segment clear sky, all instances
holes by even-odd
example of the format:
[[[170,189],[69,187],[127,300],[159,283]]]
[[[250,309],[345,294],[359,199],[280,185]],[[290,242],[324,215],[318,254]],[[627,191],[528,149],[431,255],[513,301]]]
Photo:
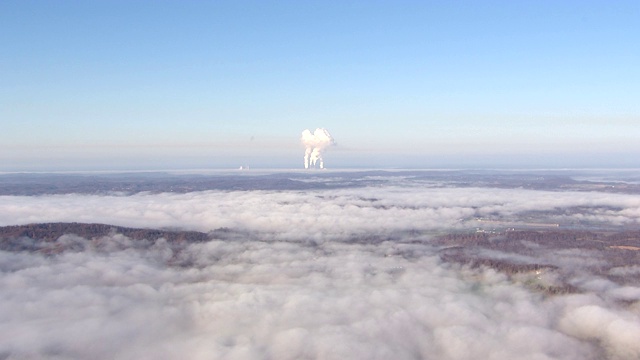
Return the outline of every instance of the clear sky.
[[[299,140],[302,129],[323,127],[329,130],[338,144],[324,155],[326,167],[640,167],[640,1],[142,1],[54,1],[0,0],[0,171],[29,170],[193,168],[258,167],[302,167],[303,149]]]

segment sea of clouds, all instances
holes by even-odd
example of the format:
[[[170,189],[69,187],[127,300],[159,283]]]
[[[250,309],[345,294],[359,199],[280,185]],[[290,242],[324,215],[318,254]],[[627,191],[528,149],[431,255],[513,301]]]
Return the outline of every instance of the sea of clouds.
[[[615,226],[640,223],[640,196],[597,193],[528,191],[519,189],[435,188],[384,187],[307,191],[210,191],[181,194],[163,193],[142,193],[130,196],[62,195],[0,197],[0,225],[67,221],[101,223],[135,227],[176,227],[204,232],[226,227],[240,234],[236,239],[220,239],[178,247],[163,240],[155,242],[133,241],[116,233],[97,242],[66,235],[58,241],[74,245],[60,254],[48,255],[38,252],[0,252],[0,359],[348,359],[640,359],[640,289],[595,278],[579,293],[551,296],[529,289],[490,269],[475,269],[442,262],[435,247],[426,242],[384,241],[385,235],[412,230],[435,231],[475,227],[477,216],[508,220],[530,212],[553,211],[552,221],[593,221]],[[633,266],[614,270],[621,272],[638,271]],[[579,208],[580,212],[557,210]]]
[[[222,227],[278,234],[280,238],[325,240],[346,234],[406,230],[425,230],[459,228],[471,228],[478,225],[476,218],[513,219],[530,212],[538,213],[558,210],[579,208],[579,212],[569,211],[548,215],[545,220],[563,223],[580,222],[602,223],[612,225],[640,225],[640,195],[616,194],[593,192],[568,192],[481,188],[432,188],[383,186],[361,188],[306,191],[209,191],[185,193],[140,193],[129,196],[111,196],[76,194],[32,196],[0,196],[0,226],[44,222],[86,222],[138,227],[177,227],[190,230],[209,231]]]

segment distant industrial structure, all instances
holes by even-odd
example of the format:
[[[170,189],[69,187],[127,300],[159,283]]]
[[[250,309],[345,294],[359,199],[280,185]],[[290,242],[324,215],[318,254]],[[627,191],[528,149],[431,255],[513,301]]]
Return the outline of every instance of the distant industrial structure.
[[[318,166],[322,169],[324,168],[324,162],[322,154],[325,149],[330,146],[335,145],[335,141],[329,132],[323,128],[317,128],[312,134],[309,129],[303,130],[301,137],[301,143],[305,146],[304,163],[304,169],[314,168]]]

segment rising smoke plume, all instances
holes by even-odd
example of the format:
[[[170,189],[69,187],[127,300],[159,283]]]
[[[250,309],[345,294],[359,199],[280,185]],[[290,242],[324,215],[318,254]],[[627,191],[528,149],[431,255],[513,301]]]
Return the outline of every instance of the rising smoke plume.
[[[330,133],[325,128],[318,128],[312,133],[308,128],[302,132],[301,141],[305,147],[304,164],[305,169],[318,166],[322,169],[324,166],[322,155],[323,150],[328,147],[335,144],[335,142]]]

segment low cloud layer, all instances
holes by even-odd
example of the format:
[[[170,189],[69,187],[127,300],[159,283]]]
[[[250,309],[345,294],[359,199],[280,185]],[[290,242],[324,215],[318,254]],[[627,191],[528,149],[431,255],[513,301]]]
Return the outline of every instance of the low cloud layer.
[[[616,307],[594,294],[570,295],[546,298],[509,282],[506,277],[491,270],[480,271],[442,265],[431,246],[388,242],[372,245],[327,242],[318,246],[284,242],[218,241],[191,245],[178,252],[164,241],[135,248],[129,239],[117,235],[102,240],[100,245],[68,235],[63,241],[79,243],[84,250],[46,257],[37,253],[0,253],[0,287],[0,355],[8,359],[30,358],[211,359],[397,358],[402,359],[632,359],[640,356],[640,318],[637,311]]]
[[[65,195],[29,196],[0,196],[0,225],[9,225],[56,221],[79,222],[95,222],[126,226],[158,228],[168,226],[204,231],[224,227],[276,234],[293,239],[314,238],[319,241],[356,233],[382,232],[412,229],[423,230],[451,228],[472,228],[479,225],[477,218],[505,221],[520,220],[525,217],[532,221],[578,224],[589,223],[613,225],[640,225],[640,196],[591,192],[556,192],[509,189],[471,188],[412,188],[388,187],[306,191],[210,191],[181,194],[164,193],[158,194],[142,193],[130,196]]]
[[[576,293],[551,296],[538,292],[507,276],[485,267],[475,268],[442,262],[437,249],[428,242],[385,241],[385,234],[409,234],[414,230],[470,229],[482,224],[478,219],[497,221],[561,222],[571,224],[639,225],[640,219],[640,196],[573,192],[553,192],[513,189],[371,186],[366,188],[305,191],[210,191],[179,194],[165,193],[140,193],[132,196],[62,195],[0,197],[0,226],[44,222],[84,222],[148,228],[174,227],[205,232],[228,227],[236,236],[178,247],[165,241],[134,241],[118,234],[92,241],[65,234],[59,241],[69,250],[52,256],[36,251],[0,252],[0,359],[46,358],[59,359],[316,359],[478,359],[636,359],[640,357],[640,289],[579,273],[581,261],[599,261],[586,252],[558,251],[547,259],[575,267]],[[609,269],[611,275],[637,274],[637,265]],[[554,283],[552,272],[536,281]],[[488,253],[494,259],[504,254]],[[527,263],[527,257],[513,259]]]

